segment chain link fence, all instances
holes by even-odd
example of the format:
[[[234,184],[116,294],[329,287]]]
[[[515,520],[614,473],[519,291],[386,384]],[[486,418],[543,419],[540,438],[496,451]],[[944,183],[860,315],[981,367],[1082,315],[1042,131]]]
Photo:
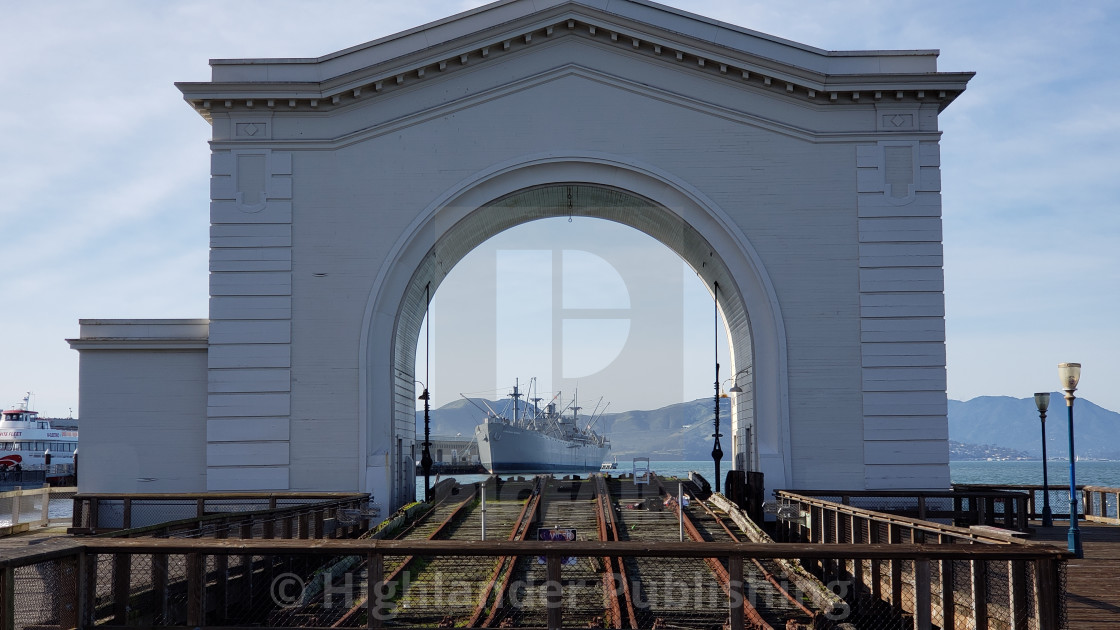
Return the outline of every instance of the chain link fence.
[[[10,559],[0,564],[6,614],[12,614],[10,627],[169,626],[380,627],[617,627],[608,602],[624,589],[602,558],[603,548],[595,540],[554,543],[501,541],[466,545],[455,541],[391,542],[348,540],[317,540],[315,548],[298,548],[295,541],[245,540],[233,549],[221,539],[88,539],[81,545],[39,554],[22,564]],[[661,544],[616,543],[613,550],[633,568],[626,586],[633,600],[634,620],[622,609],[619,627],[716,629],[761,627],[784,628],[1059,628],[1064,624],[1052,593],[1064,591],[1064,574],[1057,550],[1032,554],[1025,546],[948,544],[922,547],[900,543],[893,554],[889,547],[720,543]],[[748,559],[795,558],[844,604],[814,617],[780,614],[775,592],[742,570]],[[808,602],[811,595],[786,582],[787,590]],[[722,580],[710,565],[724,566],[731,579]],[[517,561],[503,564],[499,559],[515,556]]]

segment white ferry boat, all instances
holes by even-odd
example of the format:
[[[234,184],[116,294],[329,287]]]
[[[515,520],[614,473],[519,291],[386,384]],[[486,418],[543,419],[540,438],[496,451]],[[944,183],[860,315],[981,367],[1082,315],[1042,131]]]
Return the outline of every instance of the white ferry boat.
[[[78,446],[78,431],[53,428],[49,420],[39,418],[38,413],[28,408],[30,396],[24,398],[22,407],[2,411],[0,417],[0,471],[29,470],[44,470],[47,465],[47,453],[51,456],[49,473],[73,468],[75,454]]]

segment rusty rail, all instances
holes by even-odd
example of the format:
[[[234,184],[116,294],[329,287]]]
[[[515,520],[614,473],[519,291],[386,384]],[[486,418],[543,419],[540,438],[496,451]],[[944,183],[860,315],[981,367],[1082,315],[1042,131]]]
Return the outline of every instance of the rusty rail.
[[[481,596],[472,616],[467,624],[468,627],[477,627],[492,594],[494,595],[494,604],[486,618],[482,622],[481,627],[491,627],[500,608],[499,604],[503,601],[507,594],[510,580],[516,564],[517,556],[502,556],[497,559],[494,569]],[[532,493],[526,500],[508,538],[509,541],[525,541],[531,524],[534,520],[547,480],[545,476],[538,476]],[[502,581],[495,592],[495,586],[500,576]]]
[[[603,556],[602,560],[606,569],[603,579],[604,595],[610,607],[612,622],[616,629],[623,627],[623,622],[628,620],[631,628],[637,628],[638,624],[629,580],[623,558],[615,556]],[[619,541],[619,536],[613,506],[603,475],[596,475],[596,507],[600,541]],[[626,609],[626,620],[622,616],[622,606]]]
[[[757,630],[774,630],[747,598],[742,598],[742,609],[747,627]],[[728,569],[716,558],[707,556],[704,560],[712,571],[717,577],[723,590],[730,596],[731,590],[732,577]],[[696,527],[687,511],[680,504],[680,500],[674,500],[672,504],[675,511],[682,520],[685,531],[694,542],[705,542],[703,536]],[[658,476],[651,474],[651,477],[657,485],[659,492],[672,499],[672,497]],[[735,581],[742,583],[741,561],[742,557],[740,558],[738,574]]]
[[[473,501],[477,492],[477,485],[470,484],[471,490],[465,498],[435,529],[426,540],[436,540],[466,509]],[[331,626],[332,628],[345,627],[364,611],[369,596],[360,598],[348,611]],[[398,566],[387,576],[383,578],[382,583],[392,583],[411,565],[415,558],[414,553],[406,556]],[[400,539],[414,528],[410,526],[395,535],[392,539]],[[433,512],[439,504],[424,514],[424,519]]]

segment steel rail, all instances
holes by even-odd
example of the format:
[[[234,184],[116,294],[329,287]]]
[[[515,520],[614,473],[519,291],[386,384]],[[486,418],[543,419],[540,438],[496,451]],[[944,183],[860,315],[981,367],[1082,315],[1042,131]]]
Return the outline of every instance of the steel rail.
[[[766,580],[780,593],[788,600],[800,609],[811,618],[816,617],[819,613],[814,612],[806,606],[797,598],[788,592],[771,572],[766,569],[758,559],[752,556],[750,559]],[[711,516],[718,522],[731,539],[735,542],[742,542],[739,538],[715,512],[704,501],[697,499],[697,501],[704,509]]]
[[[620,607],[624,605],[631,628],[638,628],[637,617],[634,606],[629,577],[627,573],[624,560],[617,556],[602,556],[607,572],[604,576],[604,590],[611,608],[612,618],[616,628],[622,628],[623,620]],[[614,509],[606,482],[602,475],[596,475],[597,513],[599,519],[600,539],[604,541],[619,541],[617,522],[614,516]],[[617,566],[618,579],[616,583],[614,566]]]
[[[775,630],[772,626],[764,619],[756,608],[750,603],[749,598],[743,597],[742,606],[747,627],[757,630]],[[672,505],[682,520],[685,530],[694,542],[705,542],[703,536],[696,527],[687,511],[680,504],[680,500],[675,500]],[[704,560],[715,575],[724,591],[730,596],[730,576],[727,570],[717,558],[707,556]],[[659,492],[671,498],[673,497],[664,486],[660,478],[655,475],[651,474],[651,478],[657,485]]]
[[[500,604],[504,599],[508,590],[509,582],[515,567],[517,556],[501,556],[496,559],[494,569],[471,617],[465,626],[470,627],[490,627],[500,609]],[[527,498],[507,540],[511,541],[524,540],[528,532],[546,486],[546,477],[538,476],[532,494]],[[494,603],[487,617],[479,623],[500,576],[502,577],[501,583],[494,595]],[[501,573],[505,570],[504,577]]]
[[[436,540],[466,509],[473,501],[477,492],[477,484],[470,484],[471,489],[466,498],[461,502],[455,508],[428,537],[427,540]],[[360,597],[351,608],[330,627],[334,628],[344,627],[353,621],[365,610],[368,597]],[[392,572],[380,582],[386,584],[391,583],[397,579],[415,559],[415,555],[408,555],[402,561]],[[393,539],[399,539],[412,528],[407,529],[398,533]],[[424,515],[426,516],[433,512],[435,507]],[[378,585],[370,585],[371,589]]]

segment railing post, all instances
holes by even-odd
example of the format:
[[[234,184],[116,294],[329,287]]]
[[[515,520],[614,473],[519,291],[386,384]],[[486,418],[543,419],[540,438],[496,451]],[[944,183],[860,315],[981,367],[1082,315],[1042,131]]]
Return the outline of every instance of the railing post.
[[[941,594],[941,601],[942,619],[939,625],[943,628],[955,628],[955,583],[954,574],[955,570],[953,560],[949,559],[940,560]],[[939,533],[939,542],[943,544],[950,542],[949,536]]]
[[[561,573],[561,557],[556,553],[548,553],[546,569],[547,623],[549,630],[560,630],[562,625],[562,596]]]
[[[1015,630],[1026,630],[1029,626],[1028,621],[1030,612],[1026,595],[1026,583],[1027,579],[1026,562],[1018,560],[1010,560],[1008,564],[1009,594],[1011,628]]]
[[[215,555],[215,573],[217,577],[215,588],[215,610],[217,620],[224,622],[227,617],[227,611],[229,599],[229,573],[228,569],[229,557],[225,554]],[[216,528],[215,539],[227,539],[229,524],[228,519],[221,519]]]
[[[187,595],[186,608],[186,626],[201,626],[204,620],[205,586],[204,555],[197,553],[188,553],[185,558],[186,568]]]
[[[987,581],[988,577],[987,564],[986,560],[971,560],[973,607],[973,628],[988,628],[987,599]]]
[[[170,623],[168,606],[169,602],[169,587],[168,556],[164,554],[152,554],[151,581],[157,615],[155,625],[165,625]]]
[[[22,496],[23,492],[21,487],[17,487],[14,491],[12,507],[12,516],[11,525],[14,526],[20,524]]]
[[[97,591],[98,565],[98,554],[89,554],[82,552],[79,557],[79,578],[81,585],[78,593],[80,627],[92,627],[95,616],[95,607]]]
[[[309,513],[306,511],[301,511],[298,516],[298,539],[306,539],[310,538],[309,533]]]
[[[729,594],[730,630],[744,630],[744,606],[743,557],[738,554],[733,554],[728,557]]]
[[[932,609],[930,561],[926,559],[917,559],[913,561],[914,567],[915,589],[914,600],[914,624],[915,630],[930,630],[932,626]]]
[[[899,610],[902,610],[902,561],[893,557],[888,561],[890,570],[890,601],[892,606]],[[888,524],[888,544],[901,544],[901,529],[899,525],[895,524]]]
[[[385,595],[383,554],[371,551],[367,556],[367,599],[366,603],[367,623],[367,628],[378,628],[382,627],[384,612],[388,608],[383,605],[383,599]]]
[[[1036,576],[1035,593],[1038,610],[1038,624],[1039,630],[1058,630],[1060,622],[1060,601],[1063,596],[1058,571],[1058,561],[1048,558],[1035,559],[1035,572]]]
[[[882,562],[877,559],[871,559],[871,595],[874,600],[878,601],[883,599],[882,586]],[[881,542],[880,530],[877,523],[873,524],[869,522],[868,527],[868,544],[877,544]]]
[[[0,613],[2,613],[2,617],[0,617],[0,630],[13,630],[15,626],[14,575],[14,568],[10,566],[0,568]]]
[[[80,570],[80,552],[59,559],[58,565],[58,574],[60,580],[58,598],[57,596],[60,627],[64,629],[80,627],[80,603],[81,599],[79,595],[81,589]],[[5,605],[3,609],[7,611],[9,607]]]
[[[918,519],[922,520],[926,520],[926,514],[927,510],[926,501],[926,495],[918,495]]]
[[[125,626],[128,622],[128,606],[131,582],[131,557],[128,552],[118,551],[113,554],[113,575],[112,584],[113,598],[114,624]]]
[[[92,497],[89,502],[90,515],[89,516],[89,527],[90,531],[95,533],[99,526],[99,515],[100,509],[98,497]]]
[[[41,518],[41,525],[45,526],[49,524],[50,487],[44,487],[41,491],[42,495]]]
[[[72,512],[72,518],[71,522],[72,528],[76,529],[82,526],[85,501],[86,500],[75,497],[72,500],[73,505]]]

